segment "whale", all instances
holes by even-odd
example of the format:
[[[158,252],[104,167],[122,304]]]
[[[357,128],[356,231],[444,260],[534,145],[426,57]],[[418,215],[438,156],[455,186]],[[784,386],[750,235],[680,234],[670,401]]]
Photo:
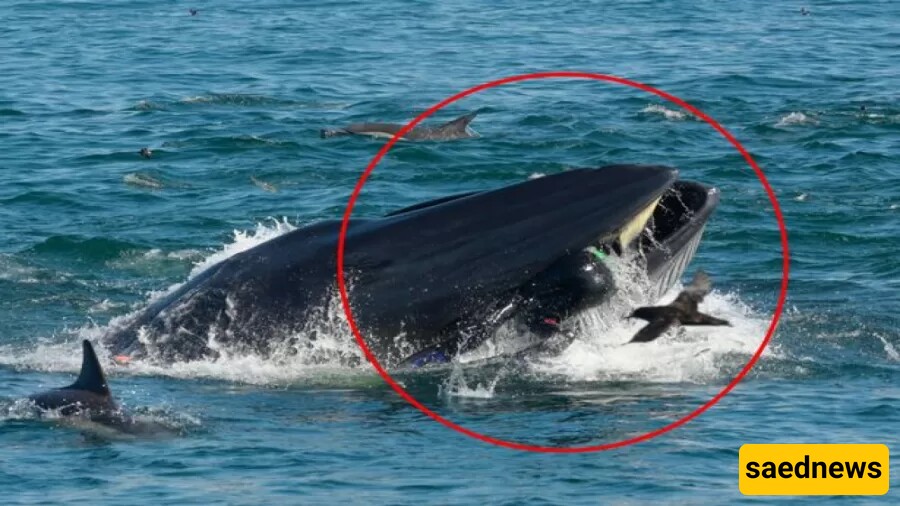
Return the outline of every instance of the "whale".
[[[678,281],[697,249],[707,222],[720,200],[717,188],[679,178],[677,170],[668,166],[620,164],[596,168],[573,169],[496,188],[447,196],[402,208],[381,216],[348,220],[343,265],[352,314],[371,352],[387,368],[419,367],[447,361],[482,344],[503,325],[515,323],[542,339],[552,339],[567,320],[608,301],[618,288],[611,267],[614,262],[630,262],[649,279],[648,298],[659,297]],[[163,363],[216,359],[225,354],[253,353],[264,357],[305,345],[300,341],[317,339],[311,326],[336,297],[336,253],[341,221],[323,220],[291,231],[224,259],[132,314],[110,325],[102,339],[115,356]]]
[[[473,111],[440,125],[433,126],[429,125],[418,125],[404,135],[401,139],[414,141],[433,140],[450,140],[470,138],[479,136],[469,126],[480,111]],[[380,138],[391,138],[406,125],[391,123],[355,123],[343,128],[333,129],[322,129],[319,134],[323,138],[351,135],[361,135]]]

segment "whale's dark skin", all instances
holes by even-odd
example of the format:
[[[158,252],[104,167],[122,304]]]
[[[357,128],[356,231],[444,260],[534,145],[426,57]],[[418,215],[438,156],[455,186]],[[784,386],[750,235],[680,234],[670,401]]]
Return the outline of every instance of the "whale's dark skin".
[[[623,226],[676,185],[677,170],[661,166],[617,165],[598,169],[577,169],[492,190],[454,196],[412,206],[377,219],[352,219],[347,232],[344,263],[354,317],[376,357],[389,367],[403,363],[403,359],[435,349],[451,354],[482,342],[499,323],[513,317],[536,320],[534,328],[605,300],[612,288],[602,271],[592,278],[578,271],[584,265],[603,266],[584,250],[589,246],[609,247]],[[302,330],[312,316],[309,310],[321,307],[336,291],[336,248],[340,221],[325,221],[289,232],[214,265],[111,332],[104,339],[114,354],[168,361],[187,360],[217,356],[209,343],[212,334],[216,347],[267,354],[288,334]],[[677,278],[692,254],[703,227],[718,198],[715,192],[695,183],[684,183],[698,201],[697,213],[657,212],[653,219],[672,221],[671,243],[659,251],[647,250],[648,272]],[[407,347],[398,347],[394,338],[402,333]],[[673,257],[681,271],[670,273]]]
[[[451,140],[477,137],[477,135],[469,129],[469,125],[477,115],[479,111],[474,111],[438,126],[424,125],[418,125],[404,135],[402,139],[415,141],[432,140]],[[356,123],[343,128],[335,129],[322,129],[319,135],[323,138],[351,135],[363,135],[373,137],[391,138],[406,125],[391,123]]]

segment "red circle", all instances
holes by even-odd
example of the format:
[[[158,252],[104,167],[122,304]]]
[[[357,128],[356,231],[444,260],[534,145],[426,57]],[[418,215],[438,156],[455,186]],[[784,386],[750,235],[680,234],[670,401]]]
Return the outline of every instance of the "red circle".
[[[751,156],[732,134],[700,110],[677,97],[648,85],[616,76],[574,71],[559,71],[517,75],[495,80],[472,87],[447,98],[431,107],[400,129],[377,153],[359,179],[349,200],[343,216],[337,248],[337,279],[342,305],[350,327],[365,355],[383,379],[405,400],[436,421],[463,434],[485,442],[512,449],[548,453],[580,453],[613,449],[648,440],[672,430],[692,420],[710,408],[736,387],[757,362],[774,334],[785,303],[789,278],[789,268],[790,258],[787,232],[782,213],[776,197],[763,172]],[[749,361],[729,383],[711,399],[685,416],[661,428],[628,439],[592,446],[568,447],[556,447],[532,445],[499,439],[465,428],[441,416],[422,404],[408,393],[387,373],[367,346],[356,324],[351,311],[343,273],[345,240],[350,217],[356,201],[367,179],[375,167],[400,138],[417,126],[420,122],[440,109],[465,97],[487,89],[516,82],[549,78],[588,79],[611,82],[629,86],[654,94],[678,105],[707,122],[736,148],[755,172],[769,197],[779,226],[783,256],[782,275],[779,297],[764,340]]]

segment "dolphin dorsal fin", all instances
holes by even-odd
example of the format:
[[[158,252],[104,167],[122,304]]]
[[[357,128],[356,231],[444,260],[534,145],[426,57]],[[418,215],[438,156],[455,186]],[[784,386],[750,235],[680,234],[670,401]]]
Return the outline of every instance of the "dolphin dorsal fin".
[[[481,110],[476,110],[461,116],[440,126],[440,130],[447,132],[455,132],[464,133],[469,124],[473,121],[480,111]]]
[[[91,344],[88,340],[83,340],[83,359],[80,373],[76,381],[66,389],[86,390],[100,395],[107,396],[111,395],[105,376],[98,359]]]

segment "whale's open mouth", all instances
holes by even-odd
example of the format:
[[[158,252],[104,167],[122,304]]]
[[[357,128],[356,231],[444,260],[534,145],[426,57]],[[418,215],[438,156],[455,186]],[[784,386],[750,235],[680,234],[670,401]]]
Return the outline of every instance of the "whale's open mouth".
[[[605,235],[585,247],[592,251],[598,250],[604,255],[614,254],[621,257],[629,253],[637,253],[646,258],[648,273],[652,279],[667,272],[662,272],[668,262],[686,255],[688,260],[693,254],[706,223],[719,201],[719,190],[694,181],[676,180],[666,187],[665,191],[619,226],[610,234]],[[681,273],[675,273],[676,278]]]
[[[414,367],[450,361],[457,354],[477,348],[487,335],[504,321],[512,321],[515,327],[532,335],[531,344],[518,352],[557,351],[573,336],[558,338],[563,322],[582,311],[598,307],[608,300],[617,289],[612,263],[626,262],[636,264],[646,275],[650,283],[647,299],[657,299],[680,279],[698,247],[707,221],[718,204],[718,190],[696,182],[680,180],[673,177],[647,186],[620,200],[625,205],[631,206],[632,211],[615,221],[607,216],[601,234],[575,250],[567,249],[551,263],[519,285],[515,293],[493,307],[487,307],[481,314],[481,323],[487,323],[480,336],[459,341],[453,337],[430,346],[405,358],[399,364],[401,368]],[[427,202],[402,211],[416,210],[428,207]],[[606,191],[599,198],[610,201],[612,192]],[[571,206],[579,206],[580,202],[570,202]],[[464,329],[470,333],[475,326]]]
[[[671,251],[679,249],[685,237],[690,236],[701,230],[718,203],[718,190],[692,181],[676,180],[659,196],[616,229],[613,239],[603,238],[618,255],[629,248],[644,252],[661,248]]]
[[[676,180],[669,185],[663,194],[621,226],[614,237],[603,240],[596,246],[602,249],[605,253],[640,258],[651,284],[648,299],[656,299],[671,288],[683,274],[697,249],[707,222],[719,202],[719,190],[694,181]]]
[[[647,263],[647,272],[649,277],[655,284],[656,293],[649,294],[649,298],[657,298],[670,289],[681,277],[694,255],[702,237],[706,224],[719,203],[719,190],[714,187],[708,187],[697,182],[678,180],[666,192],[655,207],[651,216],[638,239],[637,246],[644,256]]]
[[[692,181],[675,180],[670,182],[662,193],[612,231],[586,246],[583,251],[565,256],[534,277],[516,301],[503,307],[486,320],[512,319],[516,327],[531,334],[531,338],[514,347],[517,355],[533,353],[559,353],[575,336],[570,332],[560,332],[563,321],[583,310],[595,308],[607,300],[618,289],[608,262],[613,258],[623,261],[638,263],[650,282],[648,299],[655,300],[671,288],[683,274],[697,249],[707,221],[719,202],[718,190]],[[441,343],[406,358],[400,365],[414,368],[450,361],[457,352],[452,347],[458,343]],[[481,343],[466,343],[458,352],[477,349]]]

